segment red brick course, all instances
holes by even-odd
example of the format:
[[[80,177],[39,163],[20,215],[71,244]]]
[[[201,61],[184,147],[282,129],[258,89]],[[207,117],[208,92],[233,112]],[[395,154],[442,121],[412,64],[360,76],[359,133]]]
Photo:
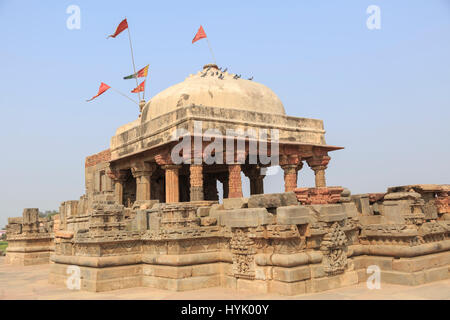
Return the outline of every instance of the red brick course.
[[[99,153],[86,157],[85,164],[85,166],[86,168],[94,166],[100,163],[109,162],[111,159],[111,155],[110,148]]]

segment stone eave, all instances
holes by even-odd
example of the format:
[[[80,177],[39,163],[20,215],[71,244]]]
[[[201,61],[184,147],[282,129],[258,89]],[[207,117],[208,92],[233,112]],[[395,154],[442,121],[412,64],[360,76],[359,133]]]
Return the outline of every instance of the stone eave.
[[[111,161],[122,159],[149,150],[162,146],[175,141],[170,136],[171,132],[178,128],[189,128],[191,133],[195,121],[200,121],[207,126],[202,129],[215,128],[224,130],[224,125],[228,125],[227,128],[235,129],[233,128],[246,129],[251,128],[256,130],[267,129],[265,130],[276,129],[280,131],[280,143],[284,144],[317,146],[325,148],[330,151],[341,149],[341,147],[329,146],[325,144],[323,124],[322,120],[295,117],[283,115],[243,111],[234,109],[223,109],[214,107],[194,106],[187,106],[142,124],[113,137],[111,140]],[[234,120],[237,119],[250,119],[257,119],[252,121]],[[223,116],[228,114],[228,118]]]

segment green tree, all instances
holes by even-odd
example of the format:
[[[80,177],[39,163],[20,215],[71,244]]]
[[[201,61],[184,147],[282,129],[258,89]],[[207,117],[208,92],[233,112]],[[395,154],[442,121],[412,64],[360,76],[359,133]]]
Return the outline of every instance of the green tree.
[[[59,213],[58,211],[54,210],[46,210],[45,212],[41,212],[40,210],[39,215],[42,218],[47,218],[45,217],[49,218]]]

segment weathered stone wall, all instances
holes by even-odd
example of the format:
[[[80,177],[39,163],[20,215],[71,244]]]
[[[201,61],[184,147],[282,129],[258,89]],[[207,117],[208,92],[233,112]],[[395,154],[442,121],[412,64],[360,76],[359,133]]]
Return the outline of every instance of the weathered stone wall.
[[[53,219],[43,218],[39,218],[39,211],[36,207],[32,209],[24,209],[22,218],[9,218],[7,228],[7,237],[8,245],[6,253],[6,263],[18,265],[27,265],[44,264],[49,263],[50,254],[54,251]]]

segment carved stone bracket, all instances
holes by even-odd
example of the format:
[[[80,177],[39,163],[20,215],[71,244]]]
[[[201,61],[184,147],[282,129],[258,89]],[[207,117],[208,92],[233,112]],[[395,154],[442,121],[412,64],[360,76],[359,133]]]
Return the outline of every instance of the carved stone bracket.
[[[131,171],[134,178],[139,178],[143,176],[151,176],[152,174],[156,169],[156,165],[153,163],[144,162],[142,161],[143,162],[134,163],[132,167],[131,166]]]
[[[338,203],[341,198],[341,194],[344,189],[341,187],[325,187],[323,188],[296,188],[294,191],[296,195],[299,202],[304,205],[319,204],[329,204]]]
[[[342,227],[338,222],[334,222],[329,228],[322,241],[321,245],[321,249],[324,257],[322,262],[324,267],[324,271],[330,276],[340,274],[344,272],[347,266],[347,238],[345,233]]]
[[[116,181],[125,181],[128,177],[128,173],[130,173],[126,170],[120,170],[110,169],[107,173],[108,177],[113,180]]]
[[[173,164],[170,154],[167,150],[156,155],[155,158],[156,163],[161,166],[169,165]]]
[[[255,254],[254,241],[248,237],[246,230],[242,228],[234,228],[232,231],[232,237],[230,241],[230,246],[232,254],[233,267],[232,268],[234,277],[238,278],[251,279],[255,279],[255,260],[254,256]]]

